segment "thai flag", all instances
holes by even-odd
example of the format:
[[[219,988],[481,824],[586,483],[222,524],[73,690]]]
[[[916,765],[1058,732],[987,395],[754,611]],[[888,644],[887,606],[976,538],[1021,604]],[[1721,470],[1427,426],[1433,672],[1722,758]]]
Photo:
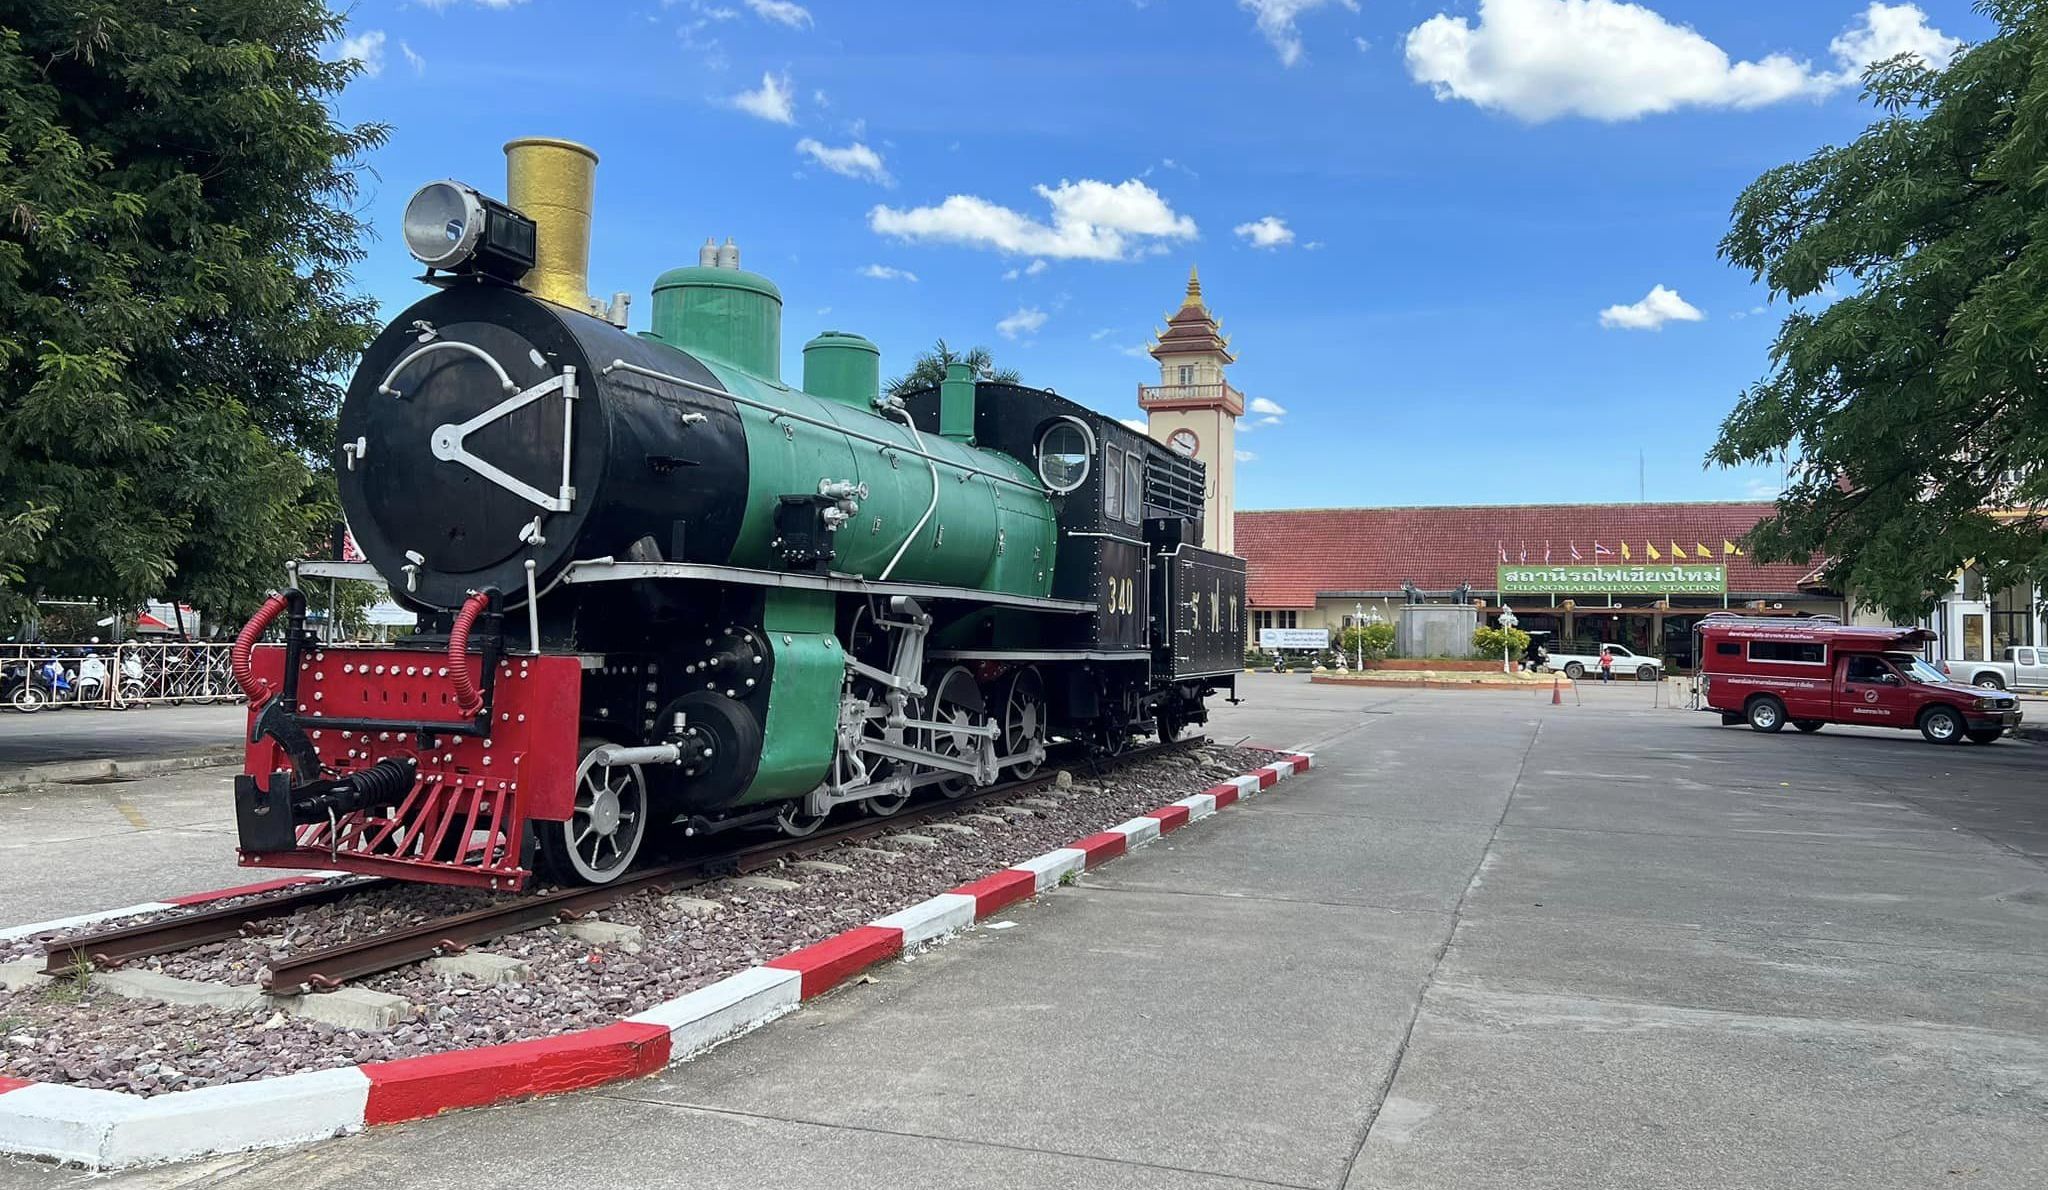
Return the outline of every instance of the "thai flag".
[[[1596,559],[1600,556],[1612,556],[1613,552],[1602,545],[1596,540],[1593,544],[1594,554]]]
[[[1526,565],[1528,554],[1526,541],[1519,543],[1519,561]]]
[[[1576,547],[1575,540],[1569,544],[1571,559],[1575,561],[1583,560],[1581,552]]]
[[[1499,556],[1499,561],[1504,564],[1508,562],[1509,559],[1503,543],[1497,540],[1497,548]]]
[[[1552,561],[1551,554],[1551,543],[1547,538],[1544,547],[1544,563],[1548,564]]]

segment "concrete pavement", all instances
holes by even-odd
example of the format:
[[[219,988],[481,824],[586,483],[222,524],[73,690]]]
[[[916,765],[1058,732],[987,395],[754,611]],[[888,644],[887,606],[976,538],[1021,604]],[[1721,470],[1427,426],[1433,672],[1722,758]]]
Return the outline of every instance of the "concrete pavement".
[[[975,931],[660,1076],[595,1092],[384,1129],[303,1150],[90,1180],[133,1187],[685,1186],[1530,1187],[2039,1187],[2048,1175],[2048,748],[2024,743],[1937,748],[1905,734],[1846,730],[1764,736],[1649,703],[1648,693],[1621,685],[1562,708],[1523,695],[1342,690],[1258,675],[1247,706],[1219,712],[1211,734],[1320,746],[1316,771],[1127,858]],[[0,1188],[84,1185],[84,1175],[0,1162]]]
[[[0,772],[77,761],[99,759],[157,758],[207,752],[235,746],[246,719],[247,709],[237,703],[199,706],[145,706],[119,711],[88,708],[47,709],[29,716],[11,710],[0,712]]]

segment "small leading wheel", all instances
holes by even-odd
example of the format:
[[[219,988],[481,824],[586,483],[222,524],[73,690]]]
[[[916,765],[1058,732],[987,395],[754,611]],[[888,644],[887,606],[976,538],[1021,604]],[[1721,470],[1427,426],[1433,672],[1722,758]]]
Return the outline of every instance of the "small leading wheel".
[[[804,808],[802,800],[785,804],[777,814],[776,825],[781,832],[792,837],[804,837],[815,833],[824,823],[830,815],[808,813]]]
[[[596,750],[607,741],[588,738],[582,742],[573,812],[567,821],[536,823],[541,875],[556,883],[608,884],[629,870],[645,836],[649,809],[646,782],[640,766],[604,765],[596,761]]]
[[[1817,720],[1804,719],[1794,721],[1793,725],[1799,732],[1810,734],[1819,731],[1824,725],[1823,721]]]
[[[1786,720],[1785,708],[1781,701],[1772,696],[1762,696],[1751,701],[1746,712],[1747,721],[1755,731],[1773,733],[1781,730]]]
[[[1921,715],[1919,725],[1924,737],[1930,742],[1942,744],[1952,744],[1960,742],[1965,736],[1965,724],[1960,714],[1952,708],[1938,705],[1929,708]]]
[[[1042,744],[1046,721],[1043,681],[1035,667],[1026,666],[1013,671],[998,687],[997,703],[1000,710],[1003,733],[1000,747],[1004,756],[1012,756],[1026,752],[1034,744]],[[1039,762],[1026,760],[1009,765],[1009,771],[1014,778],[1021,780],[1033,776],[1039,768]]]

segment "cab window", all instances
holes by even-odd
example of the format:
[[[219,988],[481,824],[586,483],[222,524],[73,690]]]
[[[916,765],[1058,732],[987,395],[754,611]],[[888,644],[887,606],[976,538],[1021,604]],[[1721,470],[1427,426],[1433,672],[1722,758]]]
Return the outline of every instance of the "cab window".
[[[1848,682],[1874,684],[1886,684],[1893,681],[1891,668],[1879,658],[1872,656],[1851,656],[1846,663],[1846,678]]]
[[[1122,507],[1123,471],[1123,453],[1114,448],[1108,448],[1103,453],[1106,471],[1104,482],[1104,516],[1110,520],[1123,520]]]

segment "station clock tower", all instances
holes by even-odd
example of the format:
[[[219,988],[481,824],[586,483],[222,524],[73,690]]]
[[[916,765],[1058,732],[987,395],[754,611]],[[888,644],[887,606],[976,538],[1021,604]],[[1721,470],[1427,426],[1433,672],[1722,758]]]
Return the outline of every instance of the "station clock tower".
[[[1218,320],[1206,309],[1197,271],[1191,268],[1183,303],[1168,319],[1148,350],[1161,367],[1159,384],[1139,386],[1138,401],[1148,418],[1148,433],[1155,439],[1206,464],[1205,548],[1233,553],[1234,515],[1235,425],[1245,409],[1244,395],[1229,384],[1223,369],[1235,361]]]

